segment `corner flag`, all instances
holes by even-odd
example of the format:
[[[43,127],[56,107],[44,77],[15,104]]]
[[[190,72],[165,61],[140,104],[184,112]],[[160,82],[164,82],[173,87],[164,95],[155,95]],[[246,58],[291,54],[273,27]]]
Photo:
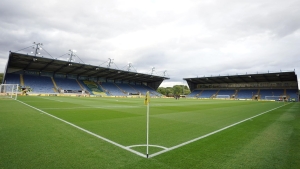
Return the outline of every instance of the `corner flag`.
[[[149,105],[150,99],[150,95],[149,91],[147,91],[144,102],[145,105],[147,105],[147,116],[146,114],[147,121],[146,126],[147,124],[146,131],[147,129],[146,134],[146,140],[147,144],[146,142],[147,148],[146,156],[148,159],[149,153],[149,107],[150,103]]]
[[[149,91],[147,91],[144,102],[145,105],[148,105],[150,101],[150,96]]]

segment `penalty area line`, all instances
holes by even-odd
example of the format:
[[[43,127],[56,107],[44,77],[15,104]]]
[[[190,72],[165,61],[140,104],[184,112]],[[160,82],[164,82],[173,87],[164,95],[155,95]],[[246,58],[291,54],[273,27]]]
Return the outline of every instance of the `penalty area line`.
[[[18,100],[17,101],[40,112],[45,114],[51,117],[63,122],[76,128],[80,130],[89,134],[98,138],[114,145],[128,151],[145,158],[147,158],[147,156],[146,155],[131,149],[129,148],[131,147],[127,147],[113,141],[101,136],[89,131],[74,124],[60,118],[46,112],[35,107]]]
[[[285,104],[280,106],[266,111],[251,117],[235,123],[220,129],[207,134],[194,139],[188,141],[177,145],[161,151],[150,155],[149,156],[148,158],[151,158],[156,156],[167,152],[178,148],[194,142],[207,137],[222,131],[237,125],[244,122],[252,119],[262,115],[264,114],[272,111],[287,105],[289,104]]]

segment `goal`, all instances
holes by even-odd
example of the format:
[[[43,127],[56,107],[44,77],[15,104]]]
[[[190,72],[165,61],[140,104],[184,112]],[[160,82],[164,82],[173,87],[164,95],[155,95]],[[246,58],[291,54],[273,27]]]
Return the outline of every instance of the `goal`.
[[[1,84],[0,87],[0,98],[10,98],[15,100],[17,99],[17,95],[19,86],[18,84]]]
[[[287,97],[285,96],[265,96],[265,100],[276,101],[285,101],[283,100]]]
[[[230,95],[216,95],[216,97],[214,98],[221,99],[230,99]]]

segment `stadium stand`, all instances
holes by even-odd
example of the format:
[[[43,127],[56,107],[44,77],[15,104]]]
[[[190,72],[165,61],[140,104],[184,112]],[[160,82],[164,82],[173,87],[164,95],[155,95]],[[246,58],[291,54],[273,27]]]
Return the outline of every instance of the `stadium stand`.
[[[131,85],[134,89],[143,95],[145,95],[148,90],[147,89],[144,85]]]
[[[280,100],[289,99],[290,97],[294,97],[299,100],[299,95],[298,91],[299,89],[297,77],[295,71],[284,71],[276,72],[260,73],[239,75],[239,74],[234,75],[230,76],[229,75],[221,76],[215,76],[188,78],[184,78],[186,81],[191,91],[190,97],[196,97],[200,94],[200,98],[215,98],[210,96],[211,93],[207,94],[206,91],[215,89],[219,92],[214,93],[216,97],[225,95],[231,95],[231,99],[241,99],[270,100]],[[287,101],[293,101],[293,99]]]
[[[92,95],[97,95],[106,96],[106,94],[97,83],[92,81],[85,80],[83,81],[79,81],[82,86]]]
[[[143,85],[141,86],[143,87],[147,90],[145,91],[149,91],[150,92],[150,96],[155,97],[160,97],[163,95],[159,93],[153,89],[147,86]]]
[[[106,95],[106,93],[111,96],[128,96],[128,93],[138,94],[138,90],[133,88],[135,87],[140,88],[134,85],[142,85],[150,87],[142,90],[139,94],[143,96],[144,90],[152,89],[151,95],[161,95],[155,91],[163,81],[169,79],[169,77],[129,71],[127,70],[110,68],[105,66],[88,64],[81,62],[72,62],[55,58],[54,58],[48,53],[50,57],[33,55],[23,51],[16,52],[9,52],[8,62],[5,70],[4,71],[3,79],[1,83],[17,83],[21,86],[28,85],[34,90],[31,92],[40,92],[62,94],[60,90],[65,91],[78,92],[81,90],[84,96],[101,94]],[[120,83],[130,85],[134,86],[134,87],[121,86],[119,87],[115,85]],[[93,84],[86,84],[82,81],[91,81],[96,82]],[[81,96],[80,93],[76,93],[75,96]],[[10,77],[11,73],[15,74]],[[42,85],[34,84],[35,82]],[[19,77],[16,77],[18,73]],[[24,79],[22,78],[24,74]],[[29,77],[34,76],[36,77]]]
[[[6,75],[6,83],[9,84],[18,84],[20,86],[21,85],[20,80],[20,74],[10,74],[12,73]]]
[[[200,98],[210,98],[217,93],[218,90],[203,90],[199,97]]]
[[[82,90],[80,86],[75,79],[71,79],[59,78],[54,78],[56,84],[59,90],[60,91],[64,90],[64,93],[78,93],[82,91],[83,89]]]
[[[196,90],[194,90],[188,95],[186,96],[189,97],[197,97],[201,94],[202,90],[194,89]]]
[[[259,93],[260,99],[265,99],[266,96],[283,96],[284,94],[284,90],[282,89],[260,89]]]
[[[286,95],[287,95],[289,99],[295,99],[295,101],[299,101],[298,98],[298,90],[296,89],[286,89]]]
[[[162,97],[163,95],[162,94],[158,92],[153,89],[149,91],[151,95],[151,96],[158,97]]]
[[[240,89],[237,94],[236,97],[238,99],[252,99],[253,97],[254,96],[258,94],[258,89]]]
[[[117,83],[116,86],[118,86],[119,89],[123,91],[123,93],[126,93],[127,95],[134,94],[138,95],[140,93],[138,91],[133,88],[134,87],[129,86],[129,84]]]
[[[157,92],[153,89],[147,86],[143,85],[131,85],[134,89],[143,95],[145,95],[148,90],[149,92],[151,97],[160,97],[163,95]]]
[[[24,86],[26,87],[30,87],[32,91],[30,92],[33,93],[56,93],[54,89],[54,85],[50,77],[44,76],[27,75],[23,75],[24,81]]]
[[[32,89],[31,93],[59,93],[60,90],[54,90],[56,89],[60,89],[67,93],[71,92],[74,93],[79,93],[83,90],[87,90],[90,95],[114,96],[145,95],[147,91],[150,91],[150,95],[153,97],[158,97],[163,96],[150,87],[143,85],[137,85],[125,83],[99,82],[99,84],[93,81],[85,80],[81,80],[61,78],[53,78],[46,76],[31,75],[25,74],[21,74],[7,73],[5,79],[6,83],[11,84],[19,84],[20,86],[29,87]],[[186,97],[205,98],[214,98],[220,95],[227,95],[231,98],[240,99],[259,99],[264,100],[268,95],[272,101],[272,96],[274,96],[273,101],[276,96],[285,96],[286,99],[298,101],[298,89],[284,89],[285,85],[280,89],[269,89],[265,88],[261,89],[258,88],[254,89],[242,89],[221,89],[195,89]]]
[[[71,63],[62,60],[37,56],[26,53],[22,53],[10,52],[2,83],[13,84],[19,84],[19,86],[30,87],[33,93],[59,93],[59,89],[66,91],[77,92],[76,97],[79,91],[84,91],[80,94],[101,95],[114,96],[145,95],[148,90],[152,96],[163,96],[156,91],[162,82],[168,78],[164,76],[158,76],[151,74],[147,74],[99,66],[77,62]],[[294,71],[284,71],[269,73],[261,73],[238,75],[212,76],[189,78],[185,78],[191,92],[187,97],[204,98],[214,98],[219,96],[231,96],[231,99],[263,99],[267,96],[273,97],[294,98],[299,101],[299,91],[297,76]]]
[[[84,88],[89,94],[93,95],[93,93],[94,95],[93,90],[95,87],[93,84],[95,83],[91,81],[83,81],[79,80],[78,82],[78,84],[79,82],[83,89]],[[96,91],[95,92],[96,94]]]
[[[118,84],[114,83],[104,82],[100,85],[95,82],[86,80],[77,82],[75,79],[53,78],[54,81],[52,81],[51,77],[43,76],[28,75],[12,74],[7,74],[6,81],[11,84],[21,84],[20,79],[21,75],[24,79],[24,86],[32,88],[32,93],[80,93],[82,90],[81,86],[92,95],[111,96],[124,96],[133,95],[146,94],[147,91],[150,91],[151,96],[160,96],[162,95],[149,87],[142,85],[123,84],[119,83]]]
[[[103,88],[104,90],[108,96],[125,96],[128,94],[123,93],[119,87],[114,83],[110,82],[105,82],[101,83],[102,90]]]
[[[229,95],[230,97],[235,94],[235,90],[231,90],[227,89],[229,90],[224,89],[222,90],[223,89],[219,90],[220,91],[216,94],[219,95]]]

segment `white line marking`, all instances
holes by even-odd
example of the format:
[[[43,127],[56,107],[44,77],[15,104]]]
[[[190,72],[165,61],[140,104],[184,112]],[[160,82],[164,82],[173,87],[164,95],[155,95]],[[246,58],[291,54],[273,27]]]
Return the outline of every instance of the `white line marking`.
[[[191,140],[177,145],[161,151],[150,155],[149,156],[148,158],[151,158],[156,156],[167,152],[178,148],[186,145],[199,140],[207,137],[217,133],[234,126],[244,122],[246,121],[254,118],[269,112],[277,109],[286,105],[289,105],[287,104],[280,106],[270,110],[264,112],[251,117],[238,122],[225,127],[220,129],[207,134]]]
[[[145,146],[146,148],[147,144],[140,144],[142,145],[137,145],[127,146],[128,148],[139,147]],[[167,147],[156,145],[149,145],[147,146],[153,147],[157,147],[163,149],[169,149]]]
[[[115,142],[101,136],[89,131],[78,126],[74,124],[62,119],[48,113],[37,108],[27,104],[21,101],[17,100],[19,102],[36,110],[43,113],[56,119],[61,121],[74,127],[89,134],[94,136],[105,141],[121,148],[131,152],[145,158],[147,158],[147,156],[146,155],[131,149],[128,147],[127,147]]]
[[[43,99],[50,100],[59,102],[63,102],[64,101],[59,100],[46,98],[42,97],[39,97]]]
[[[91,109],[95,108],[96,109],[100,108],[105,109],[112,109],[121,108],[119,109],[126,108],[138,108],[142,106],[87,106],[85,107],[78,107],[62,108],[43,108],[44,110],[47,109],[77,109],[82,108],[86,109],[87,108]]]
[[[264,114],[290,104],[291,103],[288,103],[261,113],[251,117],[238,122],[225,127],[207,134],[194,139],[188,141],[169,148],[168,148],[161,146],[156,145],[152,145],[150,146],[162,148],[163,150],[159,152],[149,155],[148,158],[151,158],[156,156],[167,152],[173,150],[191,143],[207,137],[217,133],[234,126]],[[105,141],[121,148],[131,152],[145,158],[147,158],[147,155],[141,153],[131,149],[131,147],[145,146],[147,145],[139,145],[127,146],[127,147],[115,142],[96,134],[89,131],[78,126],[74,124],[69,122],[50,114],[43,111],[37,108],[27,104],[21,101],[17,100],[19,102],[45,114],[63,122],[72,126],[87,133]]]

